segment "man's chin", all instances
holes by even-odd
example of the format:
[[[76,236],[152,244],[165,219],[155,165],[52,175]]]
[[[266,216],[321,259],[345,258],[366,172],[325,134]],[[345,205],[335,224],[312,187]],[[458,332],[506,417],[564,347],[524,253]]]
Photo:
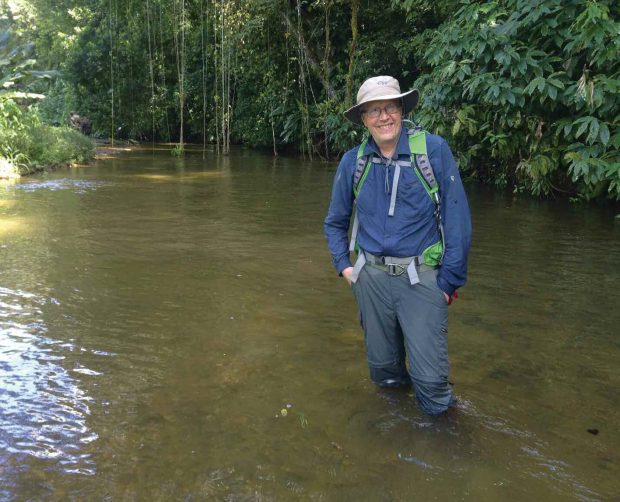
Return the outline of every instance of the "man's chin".
[[[379,134],[375,139],[377,143],[386,144],[392,144],[396,142],[398,137],[399,136],[392,133],[388,134],[387,133],[385,134]]]

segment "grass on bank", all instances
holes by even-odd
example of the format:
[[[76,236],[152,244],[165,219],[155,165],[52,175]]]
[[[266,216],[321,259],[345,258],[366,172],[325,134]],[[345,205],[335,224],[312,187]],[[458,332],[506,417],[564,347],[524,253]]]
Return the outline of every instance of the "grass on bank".
[[[0,104],[0,177],[17,177],[50,168],[86,162],[94,157],[94,143],[88,138],[79,132],[66,126],[53,126],[43,123],[34,107],[24,108],[10,99],[1,99]]]

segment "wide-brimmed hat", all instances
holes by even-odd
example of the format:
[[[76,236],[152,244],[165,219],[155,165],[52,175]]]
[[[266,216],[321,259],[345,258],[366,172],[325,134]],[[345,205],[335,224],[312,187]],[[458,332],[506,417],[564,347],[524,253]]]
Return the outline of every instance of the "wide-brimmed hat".
[[[368,102],[373,101],[393,99],[402,99],[402,114],[405,115],[415,108],[419,98],[419,94],[417,90],[413,89],[405,93],[401,93],[399,82],[394,78],[390,76],[376,76],[368,79],[362,84],[357,94],[357,104],[344,112],[345,117],[352,122],[358,124],[363,124],[361,117],[361,105]]]

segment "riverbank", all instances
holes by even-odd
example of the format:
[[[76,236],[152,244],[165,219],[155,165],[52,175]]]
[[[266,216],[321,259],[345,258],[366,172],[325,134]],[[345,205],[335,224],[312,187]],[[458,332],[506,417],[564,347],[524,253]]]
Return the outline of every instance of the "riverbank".
[[[88,164],[83,162],[70,162],[59,164],[37,165],[24,165],[16,164],[8,159],[0,158],[0,180],[17,180],[23,177],[29,176],[46,172],[51,172],[64,167],[74,167]],[[94,155],[93,158],[97,158]]]
[[[118,141],[117,139],[113,145],[107,140],[95,140],[95,151],[94,158],[98,160],[112,158],[117,156],[123,152],[130,151],[134,147],[138,147],[141,145],[134,141],[124,141],[126,140]]]
[[[129,150],[137,144],[130,142],[118,142],[113,146],[108,142],[103,142],[98,140],[94,141],[76,132],[79,136],[91,142],[90,152],[86,153],[84,147],[81,155],[77,158],[61,162],[46,164],[28,164],[24,162],[17,162],[11,159],[4,158],[0,157],[0,180],[16,180],[26,176],[36,175],[45,172],[51,172],[61,168],[85,166],[94,160],[109,159],[117,156],[121,153]]]
[[[85,164],[95,157],[95,144],[91,139],[77,131],[66,126],[60,127],[43,124],[37,115],[29,111],[25,112],[15,106],[10,109],[13,114],[10,123],[0,123],[0,179],[18,179],[24,176],[73,165]]]

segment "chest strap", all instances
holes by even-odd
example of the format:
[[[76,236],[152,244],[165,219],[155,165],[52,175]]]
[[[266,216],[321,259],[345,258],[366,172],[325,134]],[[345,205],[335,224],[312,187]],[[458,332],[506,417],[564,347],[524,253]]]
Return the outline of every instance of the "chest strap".
[[[441,219],[441,202],[438,184],[428,157],[426,141],[426,132],[418,126],[406,129],[411,155],[409,161],[388,159],[388,165],[395,164],[388,216],[394,216],[396,199],[401,167],[412,167],[423,187],[435,205],[434,214],[440,236],[441,253],[437,264],[441,264],[445,250],[445,242],[443,225]],[[386,160],[374,155],[363,155],[368,141],[366,138],[358,148],[356,169],[353,178],[354,205],[373,163],[382,163]],[[355,251],[359,224],[356,208],[354,206],[354,216],[349,251]]]

